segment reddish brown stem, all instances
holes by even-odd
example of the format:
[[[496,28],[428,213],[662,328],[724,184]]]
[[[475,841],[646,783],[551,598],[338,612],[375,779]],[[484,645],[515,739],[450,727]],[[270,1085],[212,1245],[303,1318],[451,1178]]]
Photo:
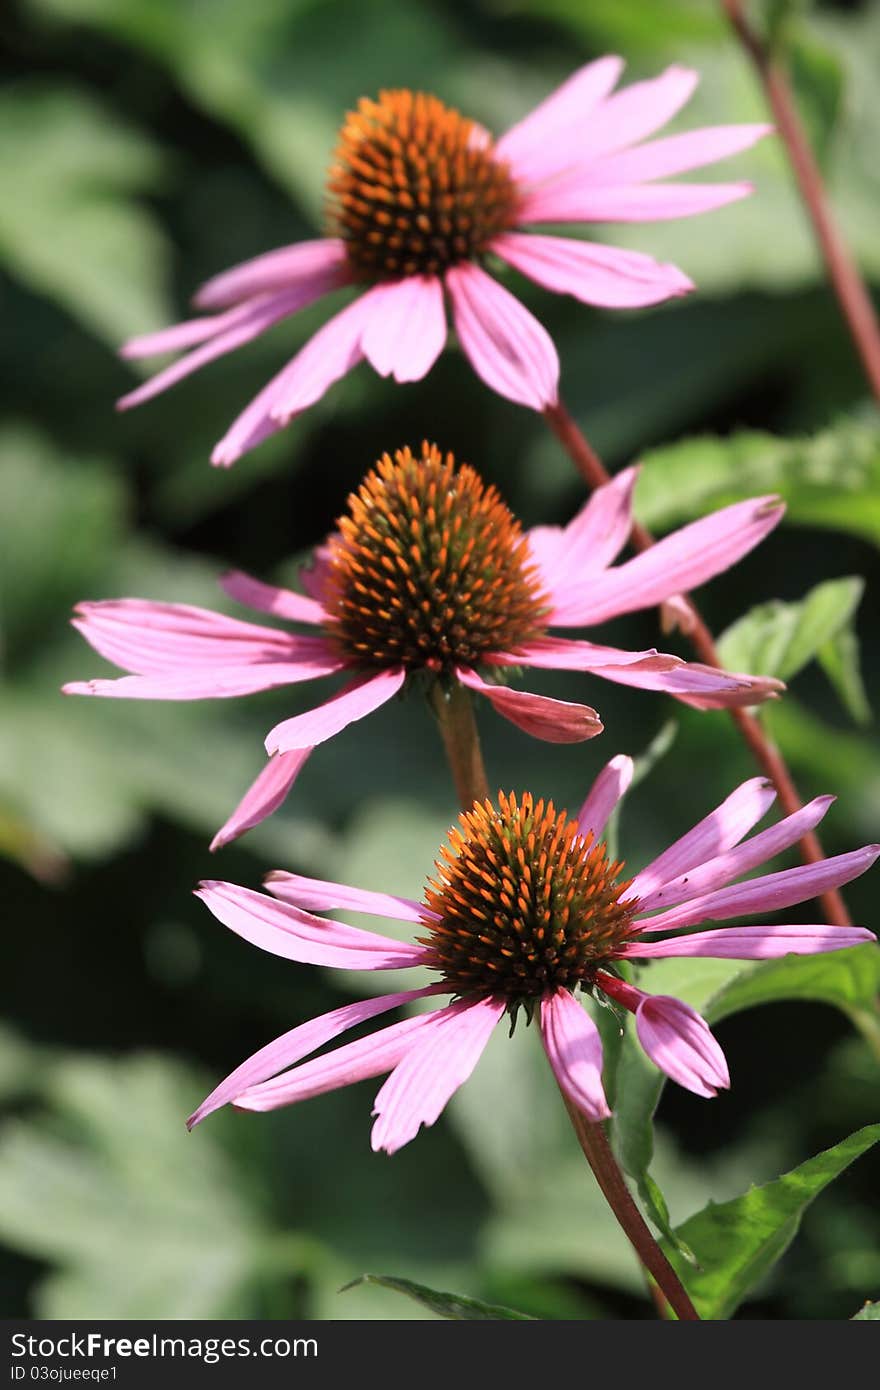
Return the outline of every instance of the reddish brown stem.
[[[735,33],[757,70],[775,120],[779,135],[785,146],[800,193],[809,215],[830,282],[874,396],[880,401],[880,325],[869,293],[832,214],[819,167],[799,115],[788,76],[776,53],[762,39],[750,23],[740,0],[721,0]]]
[[[731,707],[728,711],[758,765],[776,788],[781,807],[787,816],[801,809],[803,804],[783,757],[769,739],[760,722],[745,709]],[[561,401],[545,410],[545,418],[591,490],[608,483],[611,479],[601,460]],[[716,667],[721,665],[712,635],[690,598],[690,620],[686,634],[703,663]],[[828,890],[820,899],[828,923],[848,927],[852,922],[838,890]],[[799,841],[804,863],[816,863],[825,857],[818,836],[809,831]],[[654,537],[642,526],[634,521],[630,535],[630,543],[636,551],[643,552],[655,544]]]
[[[582,1150],[610,1207],[645,1268],[655,1281],[666,1302],[680,1320],[699,1320],[699,1316],[674,1270],[652,1235],[628,1189],[601,1125],[589,1121],[563,1094],[563,1099]]]

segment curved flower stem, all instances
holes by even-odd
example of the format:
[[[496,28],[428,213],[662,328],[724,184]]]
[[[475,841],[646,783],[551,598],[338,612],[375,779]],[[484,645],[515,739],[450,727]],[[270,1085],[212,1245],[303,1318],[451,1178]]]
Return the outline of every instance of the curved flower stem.
[[[781,807],[788,816],[801,809],[803,804],[781,753],[771,742],[758,719],[743,708],[732,708],[728,711],[758,765],[776,788]],[[589,487],[593,489],[609,483],[610,477],[602,462],[561,401],[544,412],[545,418]],[[702,662],[715,667],[722,666],[712,635],[693,602],[688,598],[689,615],[685,632]],[[851,919],[838,890],[828,890],[820,899],[829,924],[851,926]],[[799,842],[803,862],[816,863],[825,857],[820,841],[814,832],[807,832]],[[637,522],[633,522],[629,542],[636,551],[642,552],[656,544],[651,534]]]
[[[741,0],[722,0],[722,5],[741,44],[756,68],[789,158],[800,193],[809,215],[830,282],[874,396],[880,401],[880,326],[869,293],[831,212],[819,167],[800,118],[787,74],[771,47],[765,43],[749,22]]]
[[[564,1102],[583,1153],[591,1167],[602,1192],[645,1268],[654,1280],[669,1306],[680,1320],[699,1320],[699,1316],[674,1270],[652,1235],[627,1187],[601,1124],[590,1122],[562,1093]]]
[[[439,680],[433,683],[430,695],[431,704],[437,717],[447,757],[461,807],[468,812],[475,802],[488,800],[490,795],[470,692],[457,681],[447,690]]]

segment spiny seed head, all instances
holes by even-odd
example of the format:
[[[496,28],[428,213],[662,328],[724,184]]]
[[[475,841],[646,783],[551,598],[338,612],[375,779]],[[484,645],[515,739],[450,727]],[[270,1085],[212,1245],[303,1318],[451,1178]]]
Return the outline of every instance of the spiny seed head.
[[[433,968],[441,971],[451,991],[463,996],[502,995],[513,1005],[538,997],[550,989],[591,983],[598,967],[610,964],[631,934],[636,901],[620,902],[632,880],[620,880],[623,862],[609,863],[605,844],[582,836],[565,812],[526,793],[520,798],[499,793],[497,808],[488,800],[460,816],[461,831],[453,829],[436,865],[437,875],[427,886],[424,903],[440,920],[425,919],[430,934],[420,940],[433,952]]]
[[[550,604],[541,588],[525,535],[494,487],[487,487],[468,464],[456,469],[453,456],[424,441],[418,457],[407,447],[383,456],[348,500],[348,509],[328,542],[327,633],[349,663],[369,669],[403,665],[407,670],[451,671],[456,665],[472,666],[491,654],[510,653],[544,633]]]
[[[419,274],[439,274],[452,265],[484,254],[492,238],[513,225],[518,195],[507,164],[494,156],[491,137],[479,126],[433,96],[406,90],[385,90],[376,100],[361,98],[356,111],[347,114],[327,180],[327,208],[329,231],[345,240],[351,265],[365,278],[381,280]]]

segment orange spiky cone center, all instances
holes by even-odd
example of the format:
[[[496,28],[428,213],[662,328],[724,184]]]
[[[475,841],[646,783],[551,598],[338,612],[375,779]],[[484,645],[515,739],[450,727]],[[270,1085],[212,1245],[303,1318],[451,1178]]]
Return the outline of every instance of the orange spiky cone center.
[[[424,443],[418,456],[407,447],[382,457],[348,501],[348,508],[328,542],[327,633],[349,663],[369,670],[401,665],[409,671],[451,672],[457,665],[474,666],[487,657],[515,653],[520,646],[544,634],[550,601],[541,588],[525,535],[494,487],[487,487],[470,466],[456,467],[452,454],[442,455],[436,446]]]
[[[427,887],[424,903],[440,920],[425,919],[430,934],[420,940],[433,952],[432,967],[442,972],[451,990],[460,996],[502,995],[512,1004],[537,998],[550,989],[592,983],[597,968],[611,964],[631,934],[636,901],[620,902],[632,880],[621,880],[622,862],[609,862],[605,843],[582,837],[575,822],[548,802],[499,793],[497,808],[486,800],[460,816],[460,830],[453,829],[436,865],[437,874]]]
[[[381,91],[377,100],[362,98],[343,124],[327,182],[327,216],[329,232],[344,239],[352,266],[362,277],[379,280],[419,274],[441,274],[448,267],[483,254],[494,236],[513,225],[518,194],[507,164],[494,156],[491,138],[482,128],[432,95],[406,90]]]

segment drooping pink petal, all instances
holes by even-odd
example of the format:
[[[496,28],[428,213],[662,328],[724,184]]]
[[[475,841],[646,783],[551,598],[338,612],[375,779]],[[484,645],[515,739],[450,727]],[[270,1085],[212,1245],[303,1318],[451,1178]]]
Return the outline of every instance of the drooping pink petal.
[[[487,698],[497,711],[515,725],[533,736],[554,743],[575,743],[594,737],[602,731],[603,726],[595,710],[588,706],[566,702],[500,685],[486,683],[472,670],[457,668],[457,676],[462,683]]]
[[[660,887],[737,844],[766,813],[775,799],[776,791],[767,778],[757,777],[748,780],[735,789],[719,806],[664,851],[640,872],[633,881],[632,892],[640,901],[650,901]]]
[[[530,193],[524,200],[520,215],[523,223],[566,222],[642,222],[670,220],[697,215],[720,208],[748,196],[754,191],[751,183],[743,181],[719,184],[691,184],[683,183],[595,186],[588,173],[571,176]]]
[[[344,968],[379,970],[422,965],[428,953],[423,946],[397,942],[387,937],[320,917],[252,890],[230,883],[208,880],[202,882],[196,892],[218,920],[244,939],[272,954],[302,963]]]
[[[559,359],[548,332],[516,298],[476,264],[463,263],[446,272],[446,282],[452,301],[456,329],[461,347],[479,377],[491,388],[506,398],[538,411],[556,403],[558,397]]]
[[[732,689],[720,687],[716,692],[678,692],[677,697],[681,702],[699,710],[706,710],[752,706],[777,697],[786,689],[786,684],[776,678],[729,671],[720,672],[736,684]],[[719,669],[697,663],[689,663],[692,671],[712,672]]]
[[[631,783],[634,769],[633,759],[625,755],[617,755],[608,762],[594,781],[578,814],[578,832],[586,838],[591,832],[594,842],[600,839],[611,814]]]
[[[816,798],[796,812],[735,847],[711,858],[666,881],[640,900],[640,911],[681,904],[699,895],[719,888],[792,846],[821,821],[835,798],[827,795]]]
[[[722,702],[735,698],[747,689],[750,695],[749,703],[755,703],[754,687],[722,670],[696,663],[689,663],[676,656],[651,650],[631,653],[582,641],[563,638],[546,637],[523,645],[516,653],[517,664],[547,669],[566,669],[583,671],[635,688],[664,691],[676,697],[691,697]]]
[[[275,1076],[284,1069],[290,1067],[335,1037],[369,1019],[437,991],[437,984],[422,989],[406,991],[348,1004],[295,1027],[257,1051],[225,1078],[187,1119],[187,1128],[191,1129],[216,1110],[233,1100],[246,1090]]]
[[[373,316],[383,312],[385,285],[376,285],[351,303],[320,329],[303,347],[289,365],[282,387],[269,409],[270,416],[278,424],[284,425],[323,396],[329,387],[347,373],[364,357],[363,340],[364,334]]]
[[[269,296],[252,302],[245,313],[240,313],[235,323],[223,330],[214,332],[209,339],[129,393],[118,399],[116,408],[122,411],[138,406],[166,390],[210,362],[237,349],[258,336],[283,319],[306,307],[333,285],[324,287],[316,283]],[[129,343],[127,356],[134,355]]]
[[[421,380],[429,371],[444,347],[447,333],[442,283],[436,276],[407,276],[396,282],[380,285],[373,291],[374,309],[363,332],[362,347],[364,356],[381,376],[391,376],[399,383]]]
[[[564,527],[546,526],[533,528],[527,533],[531,552],[539,569],[542,587],[550,593],[555,604],[547,621],[554,625],[566,623],[565,606],[569,586],[600,572],[613,562],[625,544],[632,526],[632,495],[639,471],[638,467],[630,467],[618,474],[607,484],[596,490],[570,523]]]
[[[760,497],[726,507],[667,536],[649,549],[617,567],[592,578],[581,586],[571,585],[568,608],[571,622],[598,623],[623,614],[659,604],[666,598],[697,587],[727,569],[755,547],[781,520],[785,507],[775,497]]]
[[[193,299],[199,308],[217,309],[249,299],[255,295],[278,291],[332,278],[340,285],[350,279],[345,243],[339,238],[321,238],[279,248],[248,260],[213,277],[203,285]]]
[[[358,678],[317,708],[283,721],[271,730],[264,743],[269,754],[314,746],[334,736],[351,723],[361,719],[387,703],[403,686],[406,674],[402,667],[379,671],[375,676]]]
[[[647,307],[687,293],[694,289],[693,282],[672,264],[661,264],[649,256],[571,238],[517,233],[508,233],[494,238],[490,249],[514,268],[551,291],[571,295],[582,302],[599,307],[617,309]]]
[[[252,623],[194,606],[137,599],[120,599],[79,603],[72,624],[101,656],[135,675],[189,674],[204,670],[296,662],[341,664],[324,637],[302,636]]]
[[[435,1015],[435,1026],[422,1034],[397,1065],[376,1096],[373,1113],[376,1117],[371,1136],[372,1149],[393,1154],[415,1137],[420,1127],[433,1125],[452,1095],[470,1076],[506,1006],[505,999],[482,999],[472,1002],[457,1002],[443,1017]]]
[[[133,675],[115,679],[96,679],[65,684],[61,689],[64,694],[123,699],[140,699],[184,701],[235,697],[281,687],[333,674],[341,669],[342,663],[337,658],[319,657],[289,663],[275,662],[236,667],[197,667],[191,672],[176,671],[158,675]]]
[[[264,885],[275,897],[308,910],[323,911],[341,908],[358,911],[385,918],[420,923],[436,915],[418,902],[389,894],[356,888],[333,882],[319,880],[280,870],[273,870],[264,878]]]
[[[615,56],[606,56],[579,69],[496,142],[495,151],[497,158],[509,162],[516,180],[529,181],[542,166],[542,155],[561,138],[572,146],[582,136],[590,117],[604,97],[613,89],[623,69],[623,60]]]
[[[215,466],[228,467],[244,454],[274,434],[296,414],[315,402],[338,380],[362,360],[361,334],[371,308],[370,291],[356,299],[328,321],[258,394],[237,418],[213,451],[211,461]]]
[[[292,621],[314,624],[322,624],[326,617],[324,607],[312,597],[267,584],[242,572],[233,570],[220,577],[220,586],[230,597],[247,607]]]
[[[239,305],[221,314],[214,314],[186,321],[130,339],[119,350],[119,355],[126,360],[134,360],[185,350],[225,332],[250,319],[253,306],[248,303]]]
[[[706,893],[656,916],[639,920],[641,930],[651,932],[683,928],[706,921],[721,920],[762,911],[777,911],[820,895],[829,889],[839,887],[859,876],[869,868],[880,854],[880,845],[871,845],[814,863],[799,866]]]
[[[646,1053],[660,1070],[687,1090],[706,1098],[713,1098],[720,1089],[730,1088],[730,1077],[723,1051],[703,1018],[690,1006],[672,997],[644,995],[636,1011],[636,1031],[640,1043]]]
[[[566,1096],[593,1123],[599,1122],[610,1115],[602,1084],[602,1047],[599,1032],[591,1018],[568,990],[560,988],[541,1000],[541,1032],[543,1045],[558,1083]]]
[[[789,954],[810,954],[834,951],[868,943],[876,943],[877,938],[867,929],[822,925],[743,926],[716,929],[658,941],[634,941],[626,947],[625,956],[636,958],[696,957],[756,960],[777,958]]]
[[[604,156],[590,165],[590,175],[597,185],[624,184],[632,185],[681,174],[747,150],[774,129],[770,124],[743,124],[702,128],[667,137]]]
[[[341,1088],[392,1070],[423,1035],[438,1026],[459,1005],[450,1005],[443,1009],[405,1019],[357,1041],[346,1044],[326,1055],[308,1061],[264,1082],[249,1088],[233,1099],[235,1107],[242,1110],[267,1111]]]
[[[210,850],[215,851],[236,839],[271,815],[282,805],[293,785],[302,767],[313,750],[306,748],[294,752],[275,755],[267,763],[230,816],[214,837],[210,845]]]

